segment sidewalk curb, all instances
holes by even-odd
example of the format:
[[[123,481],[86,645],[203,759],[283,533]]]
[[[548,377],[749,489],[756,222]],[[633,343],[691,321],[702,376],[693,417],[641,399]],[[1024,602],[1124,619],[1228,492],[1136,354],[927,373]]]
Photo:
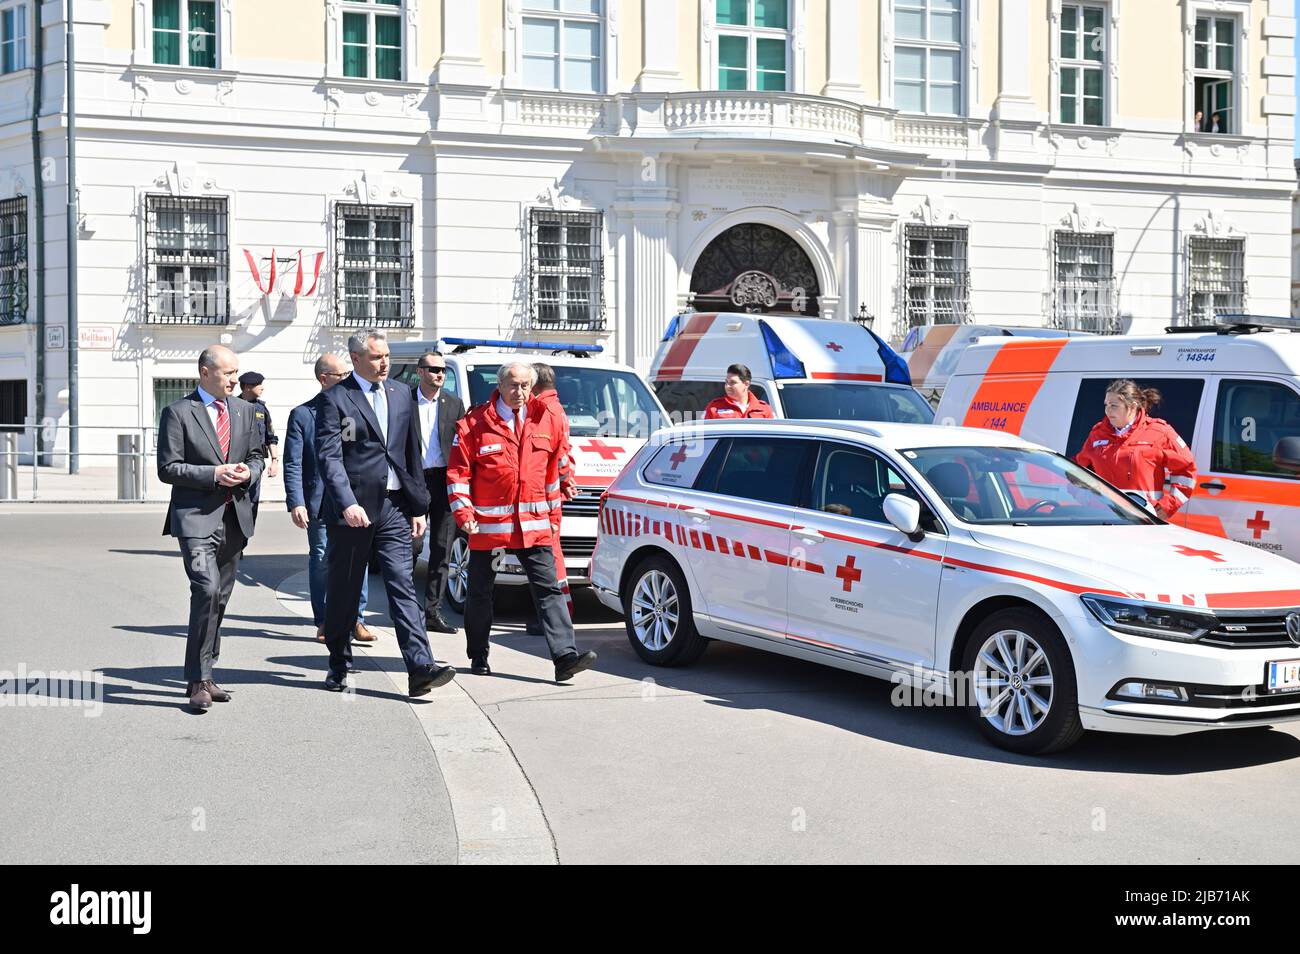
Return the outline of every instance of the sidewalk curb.
[[[451,801],[460,864],[558,864],[558,855],[553,836],[533,786],[498,728],[456,681],[421,699],[408,703],[427,739],[442,772]],[[306,570],[286,578],[276,589],[277,600],[288,611],[310,620],[310,604],[298,595],[307,591]],[[392,628],[370,626],[382,638],[369,646],[355,645],[362,658],[401,659]],[[405,695],[407,689],[404,671],[383,670],[398,693]]]

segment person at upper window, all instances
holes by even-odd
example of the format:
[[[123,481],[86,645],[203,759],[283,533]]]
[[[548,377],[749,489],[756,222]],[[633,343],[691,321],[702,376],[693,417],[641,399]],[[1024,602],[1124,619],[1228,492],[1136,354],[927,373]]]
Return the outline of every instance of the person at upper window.
[[[1194,122],[1194,131],[1199,132],[1204,132],[1205,130],[1204,112],[1198,109],[1195,113]]]
[[[1153,388],[1142,388],[1132,380],[1115,380],[1105,389],[1104,418],[1092,428],[1074,460],[1123,491],[1140,493],[1163,517],[1169,518],[1187,502],[1195,486],[1196,470],[1192,453],[1173,427],[1164,420],[1148,416],[1148,410],[1162,400],[1159,391]]]
[[[750,387],[752,376],[748,367],[742,364],[732,364],[727,370],[724,386],[725,396],[714,399],[706,406],[704,419],[771,419],[775,416],[770,405],[751,394]]]
[[[1221,133],[1226,132],[1226,128],[1219,113],[1215,112],[1211,117],[1208,131],[1212,133]]]

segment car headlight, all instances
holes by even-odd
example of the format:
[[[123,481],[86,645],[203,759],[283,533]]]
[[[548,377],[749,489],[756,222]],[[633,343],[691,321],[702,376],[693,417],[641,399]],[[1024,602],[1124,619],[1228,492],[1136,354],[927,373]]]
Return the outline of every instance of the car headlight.
[[[1081,596],[1081,600],[1093,615],[1106,626],[1125,633],[1184,642],[1195,642],[1215,629],[1219,620],[1212,614],[1160,604],[1150,604],[1088,594]]]

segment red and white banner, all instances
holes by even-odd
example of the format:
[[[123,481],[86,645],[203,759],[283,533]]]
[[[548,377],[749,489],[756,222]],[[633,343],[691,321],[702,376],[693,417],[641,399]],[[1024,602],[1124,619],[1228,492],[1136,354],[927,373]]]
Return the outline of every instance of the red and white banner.
[[[279,283],[277,287],[277,273],[278,265],[281,260],[292,267],[295,258],[280,259],[273,247],[269,259],[269,270],[264,284],[261,270],[251,251],[247,247],[243,250],[250,274],[257,289],[263,296],[268,296],[278,288],[280,293],[292,297],[312,297],[317,289],[325,255],[324,251],[315,252],[310,287],[303,289],[306,283],[303,250],[299,248],[296,258],[296,269],[285,269],[279,276]],[[292,284],[288,283],[292,274]]]

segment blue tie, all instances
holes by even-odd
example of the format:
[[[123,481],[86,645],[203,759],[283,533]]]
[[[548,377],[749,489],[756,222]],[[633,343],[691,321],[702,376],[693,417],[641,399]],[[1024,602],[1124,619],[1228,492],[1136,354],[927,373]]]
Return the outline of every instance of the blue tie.
[[[374,396],[373,405],[386,446],[387,440],[387,412],[386,399],[382,385],[377,383],[372,385],[371,392]]]

